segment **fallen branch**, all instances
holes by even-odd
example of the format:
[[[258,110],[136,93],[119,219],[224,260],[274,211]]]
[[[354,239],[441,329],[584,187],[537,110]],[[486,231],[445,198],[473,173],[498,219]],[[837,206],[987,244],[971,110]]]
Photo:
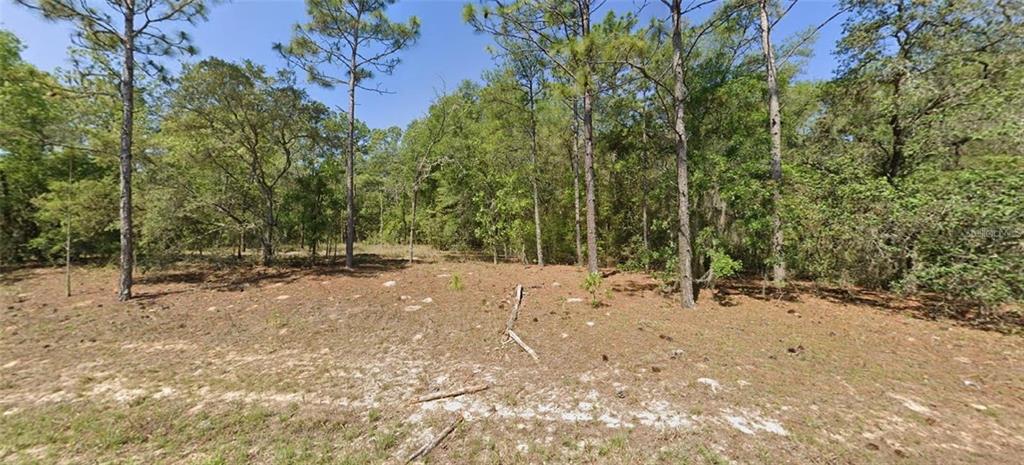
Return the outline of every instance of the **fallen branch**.
[[[507,335],[515,342],[535,360],[539,360],[539,359],[535,351],[523,342],[521,338],[512,330],[508,330]]]
[[[521,305],[524,295],[523,286],[518,283],[513,293],[513,299],[512,306],[506,325],[505,332],[506,336],[512,331],[518,318]]]
[[[425,445],[416,451],[409,457],[405,463],[408,464],[418,459],[424,458],[428,454],[442,442],[447,436],[451,434],[457,426],[463,422],[463,417],[460,415],[448,426],[430,443]]]
[[[489,388],[489,384],[479,384],[455,390],[434,393],[421,396],[416,399],[414,403],[420,403],[440,399],[454,397],[479,392]]]

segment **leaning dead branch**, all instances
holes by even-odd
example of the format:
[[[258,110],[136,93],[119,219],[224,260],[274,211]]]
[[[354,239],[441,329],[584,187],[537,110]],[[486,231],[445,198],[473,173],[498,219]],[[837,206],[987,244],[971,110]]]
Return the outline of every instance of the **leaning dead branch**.
[[[515,342],[535,360],[539,360],[538,356],[534,350],[524,343],[520,337],[513,331],[510,329],[507,333],[508,337]]]
[[[521,284],[518,283],[513,293],[512,306],[505,327],[503,344],[510,342],[514,342],[530,355],[535,360],[539,360],[535,351],[526,344],[523,341],[515,332],[513,328],[518,318],[524,296],[524,290]]]
[[[505,330],[506,336],[513,330],[515,323],[518,318],[521,304],[524,296],[523,286],[518,283],[513,293],[513,298],[512,307],[507,321]]]
[[[460,415],[439,434],[434,440],[417,450],[409,457],[405,463],[408,464],[418,459],[421,459],[425,457],[444,440],[447,436],[451,434],[457,426],[463,422],[463,417]]]
[[[478,384],[459,389],[434,393],[421,396],[416,399],[414,403],[428,402],[434,400],[459,396],[479,392],[489,388],[489,384]]]

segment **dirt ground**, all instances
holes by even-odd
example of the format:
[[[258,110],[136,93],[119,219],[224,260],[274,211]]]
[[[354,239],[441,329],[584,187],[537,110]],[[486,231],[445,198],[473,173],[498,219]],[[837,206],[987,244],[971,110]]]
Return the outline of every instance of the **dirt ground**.
[[[355,272],[329,267],[240,268],[199,265],[143,274],[136,288],[138,298],[126,304],[115,301],[113,268],[76,269],[73,298],[64,298],[62,269],[34,268],[9,271],[0,278],[0,463],[348,463],[402,463],[460,415],[465,419],[425,460],[430,463],[558,464],[817,463],[1017,463],[1024,454],[1024,338],[912,317],[915,301],[895,301],[879,294],[762,296],[756,286],[726,288],[718,300],[703,293],[697,311],[681,311],[649,276],[622,272],[605,277],[595,303],[581,287],[585,274],[576,267],[437,261],[407,266],[402,260],[363,256]],[[540,356],[536,362],[514,344],[501,343],[512,290],[518,282],[525,286],[525,301],[515,330]],[[490,387],[482,392],[424,403],[412,403],[418,396],[483,383]]]

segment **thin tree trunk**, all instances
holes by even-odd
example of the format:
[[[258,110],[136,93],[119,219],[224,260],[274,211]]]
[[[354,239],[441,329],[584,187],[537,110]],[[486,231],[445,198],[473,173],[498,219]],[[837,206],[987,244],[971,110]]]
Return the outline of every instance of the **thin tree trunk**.
[[[583,107],[584,145],[584,163],[586,215],[587,267],[589,274],[598,272],[597,242],[595,178],[593,136],[592,113],[592,92],[589,86],[584,90]]]
[[[686,91],[684,79],[683,59],[681,0],[672,0],[671,8],[673,27],[672,41],[673,45],[673,70],[675,79],[673,93],[675,111],[674,122],[676,137],[675,146],[676,154],[678,201],[678,254],[680,301],[682,307],[688,309],[695,307],[692,272],[692,254],[690,237],[688,183],[687,134],[685,124],[685,109]]]
[[[263,266],[271,266],[273,262],[273,257],[274,253],[273,248],[273,229],[275,220],[273,211],[274,209],[272,197],[266,199],[267,204],[264,219],[264,228],[262,240],[262,262]]]
[[[895,186],[901,173],[904,157],[904,132],[902,120],[900,112],[900,101],[902,90],[902,85],[903,75],[897,75],[892,82],[893,88],[893,109],[889,121],[892,140],[891,147],[891,151],[886,170],[886,178],[891,185]]]
[[[414,238],[416,219],[416,212],[418,191],[418,187],[417,183],[414,183],[411,198],[411,216],[409,230],[409,264],[413,263],[414,259]]]
[[[348,213],[346,232],[346,267],[350,268],[354,266],[355,209],[354,182],[355,134],[355,123],[356,79],[357,69],[350,69],[349,90],[349,105],[348,154],[346,166],[347,170],[347,215]],[[358,56],[357,48],[353,46],[351,52],[350,62],[354,68]],[[357,43],[359,38],[356,38],[353,43]]]
[[[544,263],[540,207],[538,181],[538,159],[537,126],[535,112],[534,96],[531,82],[530,97],[531,127],[530,131],[531,135],[531,177],[533,200],[537,262],[539,266],[544,267]]]
[[[385,199],[385,195],[383,190],[380,195],[380,207],[379,224],[378,243],[384,243],[384,222],[385,204],[384,206]]]
[[[641,153],[641,186],[642,194],[641,202],[642,224],[642,240],[645,251],[650,250],[649,239],[648,201],[648,172],[646,120],[644,116],[642,127],[642,144],[643,150]]]
[[[768,0],[760,0],[760,11],[761,40],[765,60],[769,102],[770,131],[771,141],[771,153],[770,170],[772,194],[771,231],[771,251],[773,270],[773,281],[777,284],[781,284],[785,279],[785,265],[783,251],[783,234],[780,214],[782,191],[782,180],[781,116],[776,76],[776,67],[774,53],[770,38],[771,27],[768,15]]]
[[[574,226],[576,261],[577,266],[583,266],[583,258],[581,230],[580,184],[579,135],[579,121],[576,100],[573,104],[574,117],[573,138],[572,152],[570,153],[573,176]]]
[[[122,104],[122,115],[119,156],[120,162],[120,271],[118,300],[127,302],[132,296],[134,259],[133,240],[132,196],[132,158],[134,99],[134,28],[135,0],[124,0],[124,51],[120,89]]]
[[[584,168],[586,195],[587,247],[587,255],[588,273],[598,273],[596,211],[596,184],[594,162],[593,103],[594,105],[593,84],[589,81],[592,77],[592,63],[588,60],[592,57],[586,56],[586,73],[583,91]],[[581,32],[584,39],[590,35],[590,1],[580,2],[582,8],[580,13],[581,21]]]
[[[66,227],[66,235],[65,248],[66,258],[65,285],[66,297],[71,297],[71,218],[72,184],[72,159],[70,155],[68,157],[68,190],[66,202],[66,213],[65,217]]]

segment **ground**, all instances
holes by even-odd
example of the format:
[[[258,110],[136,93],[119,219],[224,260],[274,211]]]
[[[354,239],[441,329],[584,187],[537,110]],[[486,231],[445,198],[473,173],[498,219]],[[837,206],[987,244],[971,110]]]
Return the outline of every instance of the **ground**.
[[[534,266],[434,259],[409,266],[401,260],[363,254],[354,272],[335,267],[244,268],[204,264],[143,273],[136,288],[137,298],[125,304],[115,301],[116,271],[104,266],[76,270],[73,297],[65,298],[61,268],[23,268],[0,276],[0,463],[402,463],[460,415],[465,419],[425,460],[430,463],[556,464],[561,463],[657,464],[712,463],[1015,463],[1024,453],[1024,338],[914,317],[917,303],[870,293],[803,292],[776,297],[753,284],[728,286],[715,298],[704,292],[695,311],[682,311],[656,281],[640,273],[609,273],[593,297],[580,287],[585,273],[571,266]],[[525,286],[525,299],[515,331],[538,353],[538,362],[502,337],[515,284]],[[480,392],[426,403],[413,403],[418,396],[483,383],[490,387]]]

